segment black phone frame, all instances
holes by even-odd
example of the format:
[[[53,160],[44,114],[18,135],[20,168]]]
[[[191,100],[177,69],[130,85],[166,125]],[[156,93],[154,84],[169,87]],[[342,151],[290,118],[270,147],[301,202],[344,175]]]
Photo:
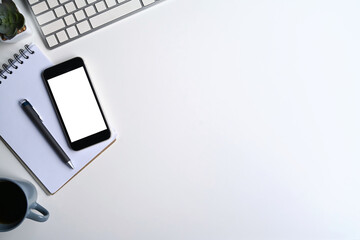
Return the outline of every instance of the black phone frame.
[[[65,135],[67,141],[70,147],[74,150],[80,150],[110,138],[111,134],[109,127],[100,104],[87,70],[84,63],[83,59],[79,57],[76,57],[61,63],[48,68],[43,71],[42,76],[47,90],[52,103],[61,126]],[[84,70],[100,111],[106,126],[106,129],[83,138],[76,141],[72,142],[70,138],[62,117],[48,82],[51,79],[58,76],[81,67],[83,67]]]

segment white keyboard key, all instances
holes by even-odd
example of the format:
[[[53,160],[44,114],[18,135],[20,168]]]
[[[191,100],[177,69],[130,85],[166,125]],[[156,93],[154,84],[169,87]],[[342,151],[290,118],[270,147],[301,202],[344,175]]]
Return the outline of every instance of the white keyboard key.
[[[70,13],[76,10],[75,4],[72,2],[68,3],[65,5],[65,7],[68,13]]]
[[[40,0],[28,0],[29,4],[32,5]]]
[[[159,0],[26,0],[35,16],[36,21],[43,34],[41,36],[50,48],[54,48],[78,38],[124,18],[143,9],[153,6]]]
[[[64,18],[64,19],[66,23],[68,26],[74,24],[75,23],[75,19],[73,15],[72,14],[67,16]]]
[[[86,18],[85,14],[83,10],[80,10],[74,13],[74,14],[78,22],[79,21],[80,21]]]
[[[88,17],[89,17],[95,14],[96,12],[95,8],[92,6],[90,6],[86,8],[85,11]]]
[[[55,13],[54,15],[53,11],[49,11],[41,15],[37,16],[37,19],[40,25],[42,25],[55,19]]]
[[[57,17],[61,17],[65,15],[66,14],[65,10],[63,6],[60,6],[54,10]]]
[[[114,0],[105,0],[106,3],[109,8],[115,6],[116,5],[116,1]]]
[[[46,36],[46,40],[50,47],[52,47],[58,44],[58,42],[55,36],[56,35],[51,35],[47,37]]]
[[[35,15],[37,15],[49,9],[48,8],[48,7],[45,1],[44,1],[42,2],[41,2],[37,4],[32,6],[32,9]]]
[[[104,1],[102,1],[100,2],[95,4],[95,6],[98,12],[101,12],[105,10],[106,9],[106,5],[105,5]]]
[[[70,38],[74,38],[74,37],[78,36],[78,33],[75,27],[76,26],[73,26],[66,29],[66,30]]]
[[[84,21],[76,25],[80,34],[82,34],[90,30],[91,30],[91,28],[87,20]]]
[[[155,2],[155,0],[142,0],[143,4],[146,6],[150,4]]]
[[[61,31],[57,33],[56,34],[56,35],[58,38],[60,42],[61,43],[67,40],[68,40],[68,38],[64,30]]]
[[[50,8],[53,8],[59,5],[58,1],[56,0],[47,0],[48,3]]]
[[[133,0],[118,6],[94,17],[90,19],[91,25],[95,28],[96,28],[114,20],[134,11],[142,7],[139,1],[140,0]]]
[[[57,31],[58,30],[59,30],[65,27],[65,24],[63,20],[62,19],[58,19],[60,20],[57,20],[46,25],[41,28],[45,36],[46,35],[47,35]]]
[[[87,5],[86,4],[85,0],[75,0],[76,5],[78,9],[79,9],[83,7]]]

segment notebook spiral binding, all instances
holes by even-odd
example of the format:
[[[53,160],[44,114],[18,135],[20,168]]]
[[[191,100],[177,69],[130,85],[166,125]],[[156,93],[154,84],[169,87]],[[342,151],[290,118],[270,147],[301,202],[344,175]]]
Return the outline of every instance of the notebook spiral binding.
[[[22,59],[22,58],[27,59],[29,58],[28,52],[29,54],[33,54],[36,53],[32,50],[31,50],[29,45],[27,43],[24,47],[24,49],[21,48],[19,51],[20,55],[16,53],[13,55],[13,59],[8,59],[8,64],[4,63],[3,65],[2,63],[2,70],[0,67],[0,78],[5,79],[7,79],[7,74],[11,74],[14,72],[11,70],[16,69],[14,70],[18,69],[18,67],[15,63],[23,64],[24,62]],[[0,79],[0,84],[2,83]]]

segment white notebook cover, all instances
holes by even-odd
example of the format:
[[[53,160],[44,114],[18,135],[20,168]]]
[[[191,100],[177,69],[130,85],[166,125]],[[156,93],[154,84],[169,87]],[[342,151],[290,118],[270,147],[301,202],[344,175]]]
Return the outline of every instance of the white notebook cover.
[[[20,159],[23,163],[42,184],[50,194],[54,194],[58,190],[83,168],[105,149],[115,141],[116,137],[114,133],[108,140],[79,151],[75,151],[70,148],[67,143],[47,92],[41,76],[43,70],[52,64],[36,45],[31,45],[30,48],[35,54],[25,53],[30,58],[26,59],[22,58],[23,64],[15,62],[19,69],[14,69],[10,68],[11,74],[6,73],[7,79],[0,78],[0,135],[2,139],[7,145]],[[19,104],[19,100],[24,98],[30,101],[43,120],[44,124],[52,134],[59,144],[68,155],[74,165],[75,169],[71,169],[65,164],[60,159],[38,130],[27,116]]]

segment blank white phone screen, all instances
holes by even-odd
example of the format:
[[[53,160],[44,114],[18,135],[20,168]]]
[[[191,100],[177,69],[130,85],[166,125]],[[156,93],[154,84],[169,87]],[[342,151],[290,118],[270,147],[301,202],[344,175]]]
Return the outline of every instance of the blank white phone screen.
[[[48,80],[49,85],[54,98],[57,105],[70,139],[73,142],[106,129],[106,125],[103,118],[95,97],[90,85],[83,67],[81,67],[76,69],[55,77]]]

